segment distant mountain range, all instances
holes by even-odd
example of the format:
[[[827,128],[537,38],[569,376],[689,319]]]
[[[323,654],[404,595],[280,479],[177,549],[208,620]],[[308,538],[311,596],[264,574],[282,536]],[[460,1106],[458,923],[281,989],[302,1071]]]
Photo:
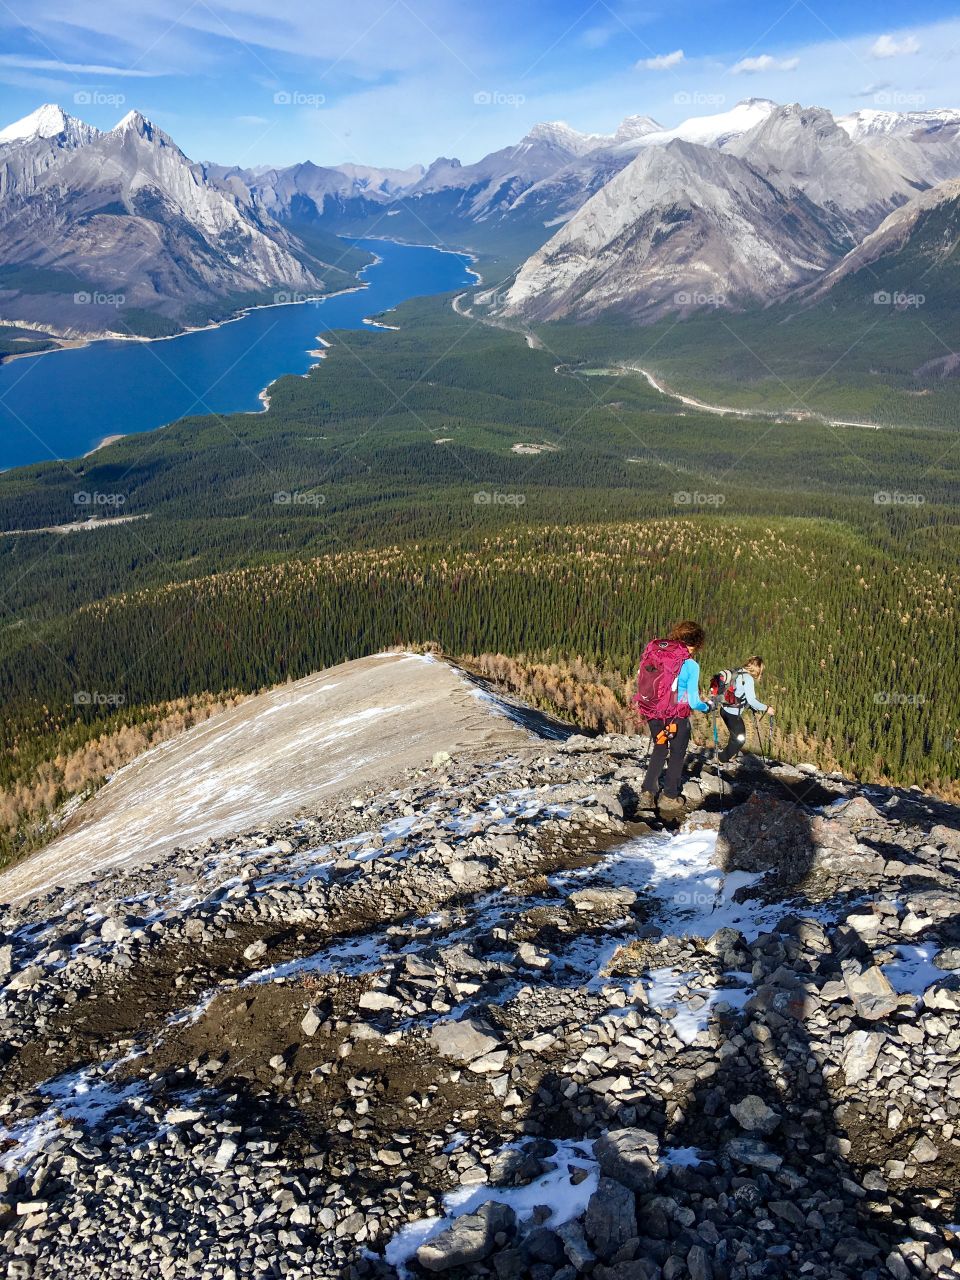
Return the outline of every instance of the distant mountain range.
[[[679,129],[660,147],[644,139],[630,163],[585,202],[543,246],[525,261],[509,288],[485,299],[497,314],[533,320],[588,319],[613,312],[650,322],[669,312],[687,313],[709,307],[737,307],[779,299],[816,279],[841,279],[865,265],[858,248],[896,209],[908,209],[944,184],[947,203],[960,172],[960,111],[900,119],[865,112],[839,120],[823,109],[772,105],[749,130],[722,134],[711,142],[690,142]]]
[[[318,293],[356,282],[350,273],[316,255],[252,201],[243,183],[226,181],[190,162],[169,137],[135,111],[103,133],[48,105],[0,133],[0,318],[67,336],[112,332],[165,333],[228,314],[244,303],[270,300],[278,290]]]
[[[949,207],[960,172],[960,111],[888,112],[867,109],[837,118],[825,110],[750,98],[729,110],[692,118],[669,130],[645,115],[628,116],[611,135],[581,133],[560,121],[536,125],[522,140],[468,165],[447,157],[401,170],[353,164],[246,169],[191,162],[169,137],[135,111],[103,133],[48,104],[0,133],[0,319],[68,335],[96,332],[171,332],[270,298],[277,291],[320,293],[352,283],[360,255],[339,236],[366,234],[476,249],[520,267],[507,287],[481,295],[479,304],[493,314],[525,320],[585,319],[613,313],[641,322],[709,307],[739,307],[799,294],[810,302],[866,266],[863,254],[894,242],[872,239],[892,213],[905,211],[897,225],[908,238],[919,223],[910,210]]]

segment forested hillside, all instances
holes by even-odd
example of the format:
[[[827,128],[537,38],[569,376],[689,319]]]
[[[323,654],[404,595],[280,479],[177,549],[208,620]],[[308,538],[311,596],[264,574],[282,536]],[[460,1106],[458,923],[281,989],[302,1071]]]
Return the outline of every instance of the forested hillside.
[[[720,418],[685,410],[633,376],[585,376],[549,351],[451,313],[448,299],[406,304],[398,331],[339,335],[326,361],[309,376],[275,383],[269,413],[194,419],[108,447],[80,463],[33,466],[0,477],[0,511],[7,530],[38,529],[76,518],[76,492],[122,496],[114,510],[150,518],[76,534],[11,533],[0,538],[0,585],[7,617],[0,642],[0,692],[5,706],[0,787],[28,788],[42,764],[173,699],[248,690],[394,644],[438,644],[451,654],[499,653],[572,671],[577,657],[621,701],[645,639],[681,615],[702,617],[709,630],[706,671],[764,651],[785,749],[860,773],[949,789],[957,775],[960,685],[955,661],[960,560],[957,503],[960,456],[948,429],[865,431],[810,422]],[[576,717],[600,723],[590,697],[572,698],[568,688],[552,700]],[[22,815],[4,838],[8,855],[36,830]]]

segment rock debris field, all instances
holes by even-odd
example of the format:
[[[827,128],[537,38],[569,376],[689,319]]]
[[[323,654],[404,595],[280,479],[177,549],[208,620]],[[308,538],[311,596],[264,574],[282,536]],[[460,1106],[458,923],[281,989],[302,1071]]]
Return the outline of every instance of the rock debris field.
[[[941,1278],[960,1275],[960,813],[916,791],[858,787],[838,776],[747,760],[721,787],[708,760],[694,756],[687,821],[670,831],[637,809],[646,743],[629,737],[536,739],[486,760],[438,757],[390,784],[245,834],[168,852],[0,911],[0,1265],[10,1277],[236,1280],[243,1278],[494,1277],[498,1280],[709,1280],[713,1277]]]

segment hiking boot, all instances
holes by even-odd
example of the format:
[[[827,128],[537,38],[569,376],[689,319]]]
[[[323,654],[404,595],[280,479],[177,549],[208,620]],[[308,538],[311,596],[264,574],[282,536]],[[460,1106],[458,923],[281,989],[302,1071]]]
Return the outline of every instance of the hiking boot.
[[[660,817],[668,821],[678,821],[686,815],[686,803],[682,797],[661,796],[658,807]]]
[[[653,792],[645,790],[640,793],[637,803],[637,812],[646,813],[651,813],[655,811],[656,803],[656,798]]]

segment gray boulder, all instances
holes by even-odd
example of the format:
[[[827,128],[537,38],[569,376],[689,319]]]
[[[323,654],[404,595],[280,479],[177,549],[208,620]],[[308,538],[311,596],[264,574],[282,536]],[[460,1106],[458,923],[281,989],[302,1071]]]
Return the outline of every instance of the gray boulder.
[[[648,1191],[653,1187],[659,1165],[659,1145],[657,1137],[653,1133],[637,1128],[625,1128],[609,1131],[598,1138],[594,1149],[602,1175],[638,1192]]]
[[[882,1034],[859,1029],[847,1035],[842,1052],[842,1062],[845,1080],[848,1085],[860,1083],[868,1077],[877,1060],[885,1038]]]
[[[585,1235],[600,1259],[608,1262],[622,1246],[638,1235],[635,1195],[630,1189],[608,1177],[600,1177],[597,1191],[591,1196],[584,1220]]]
[[[488,1257],[500,1243],[505,1243],[515,1235],[516,1216],[511,1206],[495,1201],[490,1201],[482,1206],[477,1212],[457,1218],[447,1229],[421,1245],[416,1254],[417,1262],[428,1271],[439,1273],[477,1263]]]
[[[770,1133],[780,1124],[780,1118],[777,1112],[768,1107],[758,1095],[747,1095],[743,1100],[730,1106],[730,1112],[741,1128],[749,1132]]]
[[[843,980],[858,1015],[865,1020],[874,1021],[880,1020],[895,1011],[899,1004],[899,997],[880,968],[875,965],[869,965],[861,970],[855,962],[846,961],[843,965]]]
[[[489,1029],[473,1019],[465,1019],[458,1022],[445,1020],[435,1023],[430,1032],[430,1041],[434,1048],[441,1056],[460,1062],[470,1062],[480,1058],[499,1047],[501,1041]]]
[[[748,801],[725,814],[720,824],[716,848],[717,861],[724,870],[738,870],[755,873],[774,872],[778,880],[792,885],[800,883],[812,866],[814,848],[809,819],[795,804],[765,795],[753,794]]]

